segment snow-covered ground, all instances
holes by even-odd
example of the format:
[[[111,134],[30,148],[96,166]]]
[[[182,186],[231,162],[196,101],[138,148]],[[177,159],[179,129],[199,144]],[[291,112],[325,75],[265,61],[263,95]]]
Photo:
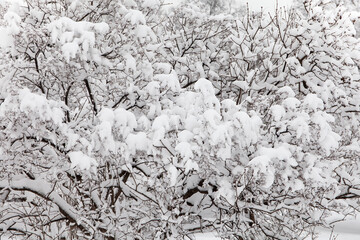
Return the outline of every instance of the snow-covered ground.
[[[320,229],[320,233],[319,240],[359,240],[360,238],[360,216],[358,216],[356,220],[347,220],[347,221],[336,224],[333,232],[330,231],[332,230],[326,229]]]
[[[333,233],[330,229],[326,229],[320,228],[319,231],[319,235],[317,239],[318,240],[360,240],[360,217],[359,215],[357,220],[350,220],[336,224]],[[215,233],[203,233],[201,234],[195,234],[196,240],[217,240],[221,239],[217,237]],[[313,240],[310,238],[306,239],[309,240]]]
[[[327,230],[325,231],[321,231],[318,240],[359,240],[360,238],[360,233],[357,234],[353,233],[340,232],[336,232],[330,233],[332,232]],[[358,226],[359,228],[359,225]]]

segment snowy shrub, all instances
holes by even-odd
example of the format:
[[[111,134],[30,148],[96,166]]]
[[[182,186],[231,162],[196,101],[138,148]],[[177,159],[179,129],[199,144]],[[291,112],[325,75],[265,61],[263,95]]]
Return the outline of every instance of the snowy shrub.
[[[223,1],[192,1],[171,7],[156,0],[96,0],[56,1],[38,0],[0,4],[0,28],[3,33],[0,65],[0,237],[39,239],[193,239],[195,233],[212,231],[225,239],[303,239],[312,235],[316,226],[328,226],[358,211],[360,192],[360,120],[360,43],[354,26],[360,15],[335,1],[302,1],[300,6],[287,12],[278,11],[272,15],[257,13],[215,15]]]

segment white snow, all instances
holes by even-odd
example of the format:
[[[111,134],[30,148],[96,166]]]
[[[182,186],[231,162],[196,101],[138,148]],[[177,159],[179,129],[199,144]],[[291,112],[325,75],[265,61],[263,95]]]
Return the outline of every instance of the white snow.
[[[109,31],[109,27],[106,23],[102,22],[98,23],[93,23],[84,21],[78,22],[66,17],[62,17],[58,19],[51,22],[47,27],[51,35],[52,43],[60,43],[62,52],[65,58],[68,63],[71,58],[75,58],[78,53],[82,60],[86,60],[90,57],[95,61],[99,62],[101,58],[99,52],[95,48],[96,34],[102,35]]]
[[[319,236],[318,240],[359,240],[360,238],[360,218],[358,215],[357,219],[351,219],[341,222],[334,224],[334,226],[333,233],[331,229],[319,228],[318,227]],[[309,238],[305,240],[312,240]]]
[[[215,91],[211,82],[203,78],[201,78],[195,83],[194,88],[196,90],[197,90],[202,93],[205,97],[209,96],[213,96],[215,95]]]
[[[160,1],[158,0],[144,0],[142,6],[142,7],[147,8],[156,8],[160,5]]]
[[[22,180],[12,180],[6,179],[0,181],[0,187],[1,189],[9,187],[15,189],[31,191],[35,192],[45,197],[50,200],[54,203],[71,218],[76,221],[78,221],[78,224],[82,225],[82,222],[80,218],[80,214],[69,204],[62,198],[60,196],[54,189],[52,185],[43,179],[32,180],[25,178],[20,179]]]
[[[191,146],[188,142],[180,142],[180,143],[176,145],[175,149],[180,155],[184,160],[185,161],[186,161],[193,158],[194,156],[192,151]]]
[[[137,150],[142,151],[146,151],[148,148],[150,144],[150,142],[145,133],[144,132],[140,132],[136,134],[134,134],[130,133],[127,138],[126,141],[127,144],[130,150],[131,151],[135,154],[136,149]]]
[[[4,15],[4,19],[7,23],[9,27],[9,28],[6,29],[10,31],[6,33],[8,34],[15,35],[19,33],[20,31],[20,29],[18,25],[21,21],[21,17],[17,14],[15,12],[9,11]]]
[[[94,173],[96,173],[96,168],[98,165],[97,161],[94,159],[84,154],[83,152],[79,151],[76,151],[68,153],[68,155],[71,161],[71,168],[77,169],[81,171],[91,171]]]
[[[115,116],[113,110],[108,108],[104,108],[98,113],[98,117],[101,122],[108,122],[112,125],[113,125],[115,118]]]
[[[103,146],[105,151],[105,155],[107,155],[108,151],[115,152],[116,148],[116,146],[115,142],[113,138],[112,131],[112,126],[111,122],[105,121],[96,127],[96,133],[95,138],[93,143],[95,148],[99,148],[100,147],[99,145]],[[96,135],[99,138],[97,139],[96,140]]]
[[[170,164],[167,169],[168,171],[169,176],[170,180],[170,186],[175,186],[177,182],[178,172],[177,168],[172,164]]]
[[[235,81],[234,80],[233,84],[238,87],[245,91],[248,90],[249,87],[247,82],[245,81],[237,81],[239,80]]]
[[[188,174],[189,171],[192,170],[198,171],[199,169],[199,168],[198,164],[194,161],[190,159],[188,159],[185,164],[185,174]]]
[[[225,177],[222,177],[218,182],[219,186],[220,186],[219,190],[216,194],[217,197],[223,196],[230,204],[234,204],[236,199],[235,192],[233,188],[231,183],[231,179],[229,179]]]
[[[159,82],[151,81],[153,82],[149,82],[146,87],[146,91],[152,96],[156,96],[160,95],[160,84]]]
[[[193,115],[188,115],[185,120],[184,126],[185,124],[185,129],[192,132],[195,129],[199,127],[200,123],[198,118],[197,118]]]
[[[258,140],[259,136],[259,131],[262,124],[262,122],[260,118],[255,115],[251,117],[245,112],[241,111],[234,113],[234,118],[233,123],[235,127],[243,131],[244,136],[246,136],[246,138],[244,138],[244,141],[248,147],[250,144],[254,143]]]
[[[131,21],[129,22],[133,25],[137,25],[141,24],[145,25],[146,23],[145,17],[141,11],[137,10],[130,9],[128,13],[126,14],[124,18],[127,21]]]
[[[292,158],[292,154],[289,149],[289,145],[288,147],[287,144],[282,144],[282,145],[276,148],[267,148],[263,147],[259,149],[258,154],[261,155],[265,155],[270,158],[272,159],[276,158],[280,160],[284,160],[288,161],[291,166],[297,166],[297,162]]]
[[[271,164],[271,158],[265,155],[261,155],[254,158],[250,161],[248,165],[254,170],[254,176],[259,177],[261,177],[261,174],[264,174],[265,178],[263,186],[264,188],[268,188],[271,187],[275,179],[275,170],[273,166]]]
[[[306,238],[306,240],[359,240],[360,238],[360,222],[359,218],[354,220],[347,220],[343,222],[336,223],[332,232],[332,229],[322,228],[317,228],[318,238],[314,239],[311,237]],[[196,240],[220,240],[221,238],[217,236],[217,232],[207,232],[203,233],[198,233],[194,234]]]
[[[29,89],[25,88],[26,89],[19,90],[18,95],[20,103],[20,111],[30,113],[35,113],[35,116],[45,121],[51,120],[55,123],[59,125],[61,124],[63,120],[65,115],[61,108],[61,104],[52,100],[48,100],[45,96],[32,93]]]
[[[308,124],[309,118],[310,117],[306,114],[303,114],[298,116],[296,118],[291,121],[290,120],[289,126],[291,126],[291,128],[296,130],[296,138],[300,139],[298,138],[304,137],[305,142],[310,140],[310,134],[309,130],[310,128]]]
[[[312,111],[322,110],[324,108],[324,104],[322,100],[319,98],[318,98],[316,94],[308,94],[303,101],[304,105],[310,109],[314,110]]]
[[[168,89],[172,91],[173,92],[179,92],[181,88],[180,85],[177,74],[176,73],[173,69],[170,74],[158,74],[154,75],[154,80],[156,80],[160,82],[160,87],[165,89],[168,90]]]
[[[114,125],[118,127],[122,130],[122,134],[126,135],[127,136],[129,132],[136,128],[137,127],[137,123],[135,115],[133,113],[122,108],[117,108],[114,112],[115,116],[115,120]]]
[[[318,124],[320,128],[320,132],[318,140],[320,145],[325,151],[327,155],[329,155],[331,150],[335,149],[339,147],[339,142],[341,138],[338,134],[332,131],[331,127],[328,122],[333,122],[334,118],[330,115],[326,113],[322,112],[316,112],[312,117],[312,121],[317,124]]]
[[[272,116],[274,120],[274,121],[278,122],[279,121],[284,117],[285,113],[286,113],[284,108],[280,105],[273,105],[272,107],[271,105],[270,111]]]
[[[150,129],[151,125],[151,123],[149,119],[144,115],[142,115],[137,121],[138,125],[137,128],[141,130],[146,131]]]
[[[157,62],[159,63],[154,63],[153,66],[154,68],[162,73],[166,73],[167,74],[171,72],[172,68],[172,66],[168,63],[163,63]]]
[[[291,87],[260,86],[259,79],[263,73],[259,70],[244,70],[245,81],[234,81],[229,92],[224,91],[219,98],[214,95],[223,88],[222,82],[227,80],[227,75],[221,61],[233,56],[220,52],[213,61],[207,62],[206,55],[223,48],[216,45],[217,41],[227,44],[227,40],[214,34],[208,46],[197,39],[188,55],[199,57],[190,63],[186,57],[173,57],[164,50],[169,47],[178,53],[169,39],[157,38],[154,32],[161,31],[154,23],[151,13],[155,9],[145,9],[149,16],[135,9],[137,2],[146,8],[153,8],[160,4],[159,0],[122,0],[128,9],[122,7],[119,14],[123,17],[127,28],[117,35],[101,36],[109,31],[109,26],[105,23],[76,22],[68,18],[63,17],[53,21],[48,28],[55,46],[51,50],[60,49],[67,62],[79,56],[81,60],[92,60],[101,58],[100,52],[121,48],[120,54],[123,59],[112,59],[123,63],[119,71],[102,76],[103,69],[96,65],[90,69],[99,79],[94,78],[94,93],[103,96],[117,96],[124,86],[129,87],[125,91],[131,104],[139,102],[139,107],[126,109],[119,107],[115,110],[102,107],[112,105],[102,101],[97,102],[102,111],[96,116],[92,116],[91,105],[77,106],[77,100],[87,95],[75,95],[70,100],[71,109],[84,106],[84,118],[79,117],[78,123],[64,123],[64,109],[69,109],[60,102],[47,100],[45,96],[32,93],[27,88],[7,98],[0,106],[2,120],[7,121],[5,107],[16,107],[14,114],[27,114],[35,124],[41,125],[43,121],[53,121],[41,130],[54,130],[54,140],[61,146],[67,139],[61,136],[62,132],[57,135],[57,124],[71,127],[67,145],[72,168],[78,171],[96,173],[98,163],[116,158],[112,155],[103,156],[101,151],[110,152],[120,149],[119,158],[127,160],[126,155],[136,156],[144,168],[148,167],[151,174],[137,175],[137,171],[132,171],[129,180],[117,182],[127,195],[135,187],[140,200],[146,199],[146,191],[158,192],[154,187],[172,186],[181,193],[183,186],[197,183],[187,178],[196,177],[214,182],[220,188],[215,194],[226,199],[230,204],[235,204],[236,190],[242,191],[245,186],[235,186],[237,175],[253,173],[255,185],[259,182],[265,190],[270,188],[283,179],[289,180],[285,185],[286,190],[298,191],[303,189],[306,183],[306,190],[333,184],[337,179],[331,176],[333,166],[343,160],[335,158],[328,162],[321,149],[328,155],[340,146],[339,126],[334,126],[336,113],[327,108],[332,103],[342,111],[341,98],[357,99],[351,96],[353,88],[348,91],[346,84],[333,85],[311,79],[311,70],[309,74],[309,88],[299,89],[310,93],[300,102]],[[4,185],[39,191],[65,211],[70,210],[73,218],[79,217],[55,191],[50,192],[52,185],[42,181],[18,182],[0,181],[0,188]],[[279,66],[285,60],[291,69],[290,84],[302,80],[291,76],[294,71],[297,75],[303,72],[299,62],[300,57],[279,60]],[[13,33],[17,33],[21,18],[11,13],[4,16]],[[251,91],[244,93],[245,103],[238,105],[232,100],[226,99],[220,104],[219,100],[236,95],[240,88],[247,92],[251,81]],[[187,89],[182,89],[179,80],[186,85],[186,73],[202,77]],[[265,96],[256,92],[256,85],[278,91],[277,95]],[[273,97],[276,105],[272,105],[262,124],[263,111],[255,108],[272,101]],[[240,59],[249,58],[251,62],[258,57],[254,51],[244,45],[244,55]],[[188,45],[181,40],[190,36],[180,34],[176,36],[179,51]],[[269,69],[278,68],[275,60],[267,60],[259,65]],[[359,141],[355,138],[347,150],[359,150]],[[272,131],[274,126],[289,130],[279,136]],[[128,171],[135,164],[127,162],[118,167]],[[169,179],[155,178],[159,171],[168,174]],[[315,44],[324,44],[323,39],[314,39],[314,56],[317,50]],[[282,185],[273,187],[269,194],[275,194],[282,189]],[[209,81],[204,78],[208,74],[215,77],[220,81]],[[352,77],[356,75],[345,69],[341,74]],[[344,62],[351,65],[358,62],[343,57]],[[261,35],[262,29],[249,29],[251,35],[258,31]],[[31,12],[36,18],[41,19],[40,12]],[[217,30],[210,21],[209,32]],[[128,45],[115,46],[119,42],[128,41]],[[45,57],[50,60],[52,52],[48,51]],[[75,1],[69,8],[75,8],[79,1]],[[89,61],[76,62],[74,66],[84,64]],[[222,70],[215,74],[217,63]],[[194,82],[197,78],[191,75],[188,80]],[[285,47],[283,56],[292,49]],[[317,67],[322,67],[320,60],[316,59]],[[107,40],[114,42],[114,46],[108,46]],[[225,159],[236,160],[229,165]],[[310,51],[305,47],[300,55]],[[314,13],[321,15],[321,11],[316,8]],[[259,57],[267,56],[266,52],[261,52]],[[254,196],[256,203],[262,196]],[[152,28],[145,24],[148,18]],[[321,210],[313,215],[320,217]],[[101,94],[102,88],[106,89],[106,94]],[[186,14],[196,12],[192,8]],[[10,120],[18,120],[9,114]],[[124,202],[130,204],[131,197]],[[108,88],[108,82],[115,85]],[[221,20],[222,16],[211,19]],[[199,29],[191,29],[195,34]],[[16,150],[17,141],[12,149]],[[18,76],[14,74],[14,83]],[[17,121],[8,121],[10,125]],[[91,133],[91,139],[85,139]],[[213,234],[207,234],[209,240]],[[276,44],[283,44],[275,39]],[[277,70],[270,74],[277,75]],[[296,94],[301,99],[303,94]],[[209,165],[214,168],[208,171]],[[278,59],[275,55],[270,59]],[[157,42],[148,45],[150,41]]]
[[[150,27],[146,25],[138,25],[135,31],[136,37],[140,39],[139,40],[143,42],[146,37],[148,37],[152,40],[150,41],[156,41],[157,39],[156,35],[154,33]]]
[[[134,57],[129,54],[125,54],[123,57],[125,58],[125,69],[128,73],[130,69],[132,71],[134,72],[132,73],[135,73],[137,68],[136,67],[136,61]]]
[[[286,99],[282,102],[282,106],[287,110],[291,111],[295,111],[297,107],[299,107],[301,103],[298,99],[293,97],[290,97]]]
[[[79,45],[78,44],[74,42],[69,42],[71,43],[65,43],[62,47],[61,49],[65,58],[67,62],[69,62],[71,58],[75,58],[77,53],[79,49]]]
[[[191,131],[185,130],[182,131],[178,133],[178,138],[179,142],[186,142],[190,141],[193,137],[194,135]]]
[[[127,7],[129,8],[133,7],[137,7],[137,5],[135,1],[131,0],[123,0],[123,4]]]
[[[152,125],[152,129],[154,133],[153,137],[154,141],[157,141],[163,139],[165,135],[166,131],[170,129],[169,118],[167,115],[162,115],[155,118]]]
[[[219,125],[221,119],[221,115],[215,110],[213,109],[209,109],[204,112],[204,118],[207,123],[208,123],[211,128],[216,129]]]

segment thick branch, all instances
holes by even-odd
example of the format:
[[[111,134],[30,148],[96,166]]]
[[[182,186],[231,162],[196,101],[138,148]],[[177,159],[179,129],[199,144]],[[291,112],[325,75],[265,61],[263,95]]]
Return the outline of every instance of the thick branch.
[[[74,208],[68,203],[54,190],[53,186],[44,180],[40,179],[36,180],[25,179],[13,181],[4,180],[0,181],[0,190],[8,188],[19,191],[28,191],[33,193],[47,200],[52,202],[57,205],[60,211],[68,220],[77,224],[80,229],[86,233],[90,232],[89,231],[89,224],[85,224],[85,222],[80,220],[83,219]]]
[[[87,90],[88,91],[90,100],[93,107],[93,110],[96,115],[98,113],[98,111],[94,97],[92,92],[91,89],[88,79],[85,78],[84,80]]]

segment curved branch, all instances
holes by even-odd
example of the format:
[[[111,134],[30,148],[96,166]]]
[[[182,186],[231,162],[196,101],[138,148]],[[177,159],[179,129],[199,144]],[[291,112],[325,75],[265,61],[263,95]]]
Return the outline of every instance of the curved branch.
[[[67,220],[74,223],[85,233],[91,233],[88,228],[95,229],[94,227],[84,221],[84,220],[73,206],[68,203],[55,191],[53,186],[49,183],[42,179],[32,180],[23,178],[25,179],[12,181],[10,180],[4,180],[0,181],[0,190],[8,188],[19,191],[28,191],[33,193],[47,200],[52,202],[57,205],[61,213],[65,216]]]

